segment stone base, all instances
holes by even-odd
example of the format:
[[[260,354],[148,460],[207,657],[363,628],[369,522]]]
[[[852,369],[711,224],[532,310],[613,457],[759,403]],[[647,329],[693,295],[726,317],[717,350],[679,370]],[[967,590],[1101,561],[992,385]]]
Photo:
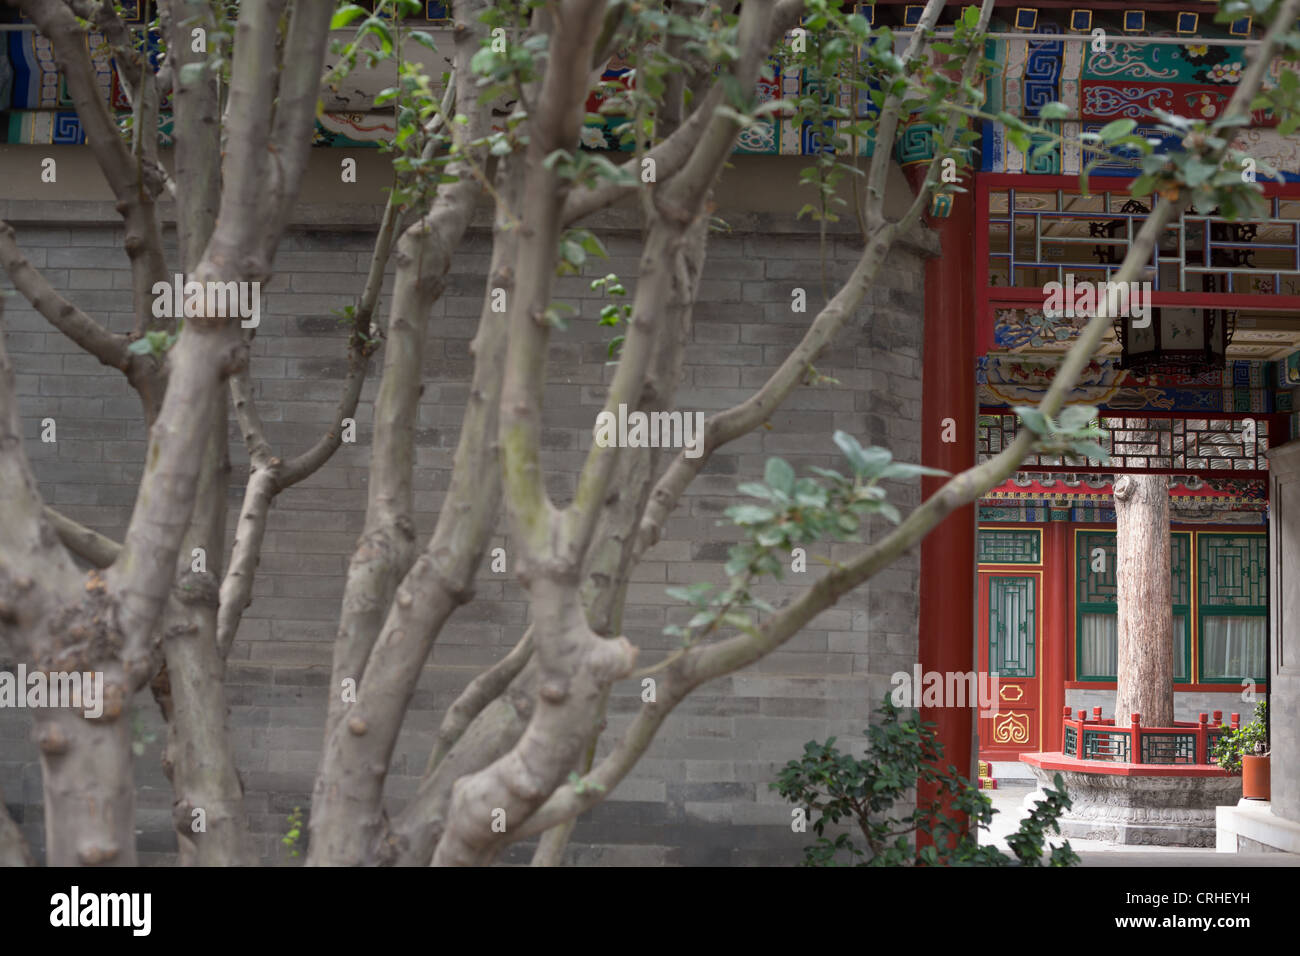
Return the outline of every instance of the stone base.
[[[1235,806],[1221,806],[1217,808],[1217,851],[1222,853],[1251,852],[1274,852],[1300,854],[1300,822],[1288,820],[1274,815],[1270,802],[1243,799]]]
[[[1043,789],[1052,785],[1056,774],[1060,774],[1073,806],[1060,820],[1061,834],[1068,838],[1096,840],[1119,845],[1216,847],[1216,807],[1236,804],[1241,795],[1241,778],[1236,776],[1177,776],[1165,772],[1158,775],[1054,769],[1030,765],[1040,788],[1025,798],[1024,805],[1027,809],[1044,798]]]

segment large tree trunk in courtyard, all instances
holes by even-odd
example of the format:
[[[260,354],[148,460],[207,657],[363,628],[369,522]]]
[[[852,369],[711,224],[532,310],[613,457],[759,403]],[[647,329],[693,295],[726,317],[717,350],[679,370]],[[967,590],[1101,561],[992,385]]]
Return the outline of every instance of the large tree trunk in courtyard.
[[[1117,556],[1118,654],[1115,723],[1127,724],[1132,713],[1140,713],[1143,726],[1173,726],[1171,569],[1169,515],[1167,480],[1159,475],[1123,475],[1115,482],[1114,493],[1117,515]]]

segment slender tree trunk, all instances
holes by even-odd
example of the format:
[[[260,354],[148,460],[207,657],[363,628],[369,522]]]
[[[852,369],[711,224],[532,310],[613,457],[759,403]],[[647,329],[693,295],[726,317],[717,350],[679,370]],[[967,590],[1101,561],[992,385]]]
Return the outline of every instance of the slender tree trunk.
[[[1117,515],[1117,544],[1118,664],[1115,718],[1117,725],[1127,724],[1134,713],[1140,714],[1144,726],[1173,726],[1171,565],[1167,479],[1156,475],[1123,475],[1116,481],[1114,489]]]
[[[217,643],[218,593],[222,570],[229,464],[224,396],[218,392],[212,429],[192,520],[181,547],[177,582],[169,597],[162,624],[171,708],[168,745],[174,796],[173,815],[182,863],[189,865],[236,865],[250,863],[241,787],[227,725],[227,709],[224,691],[224,662]],[[206,570],[195,571],[193,549],[204,549]]]

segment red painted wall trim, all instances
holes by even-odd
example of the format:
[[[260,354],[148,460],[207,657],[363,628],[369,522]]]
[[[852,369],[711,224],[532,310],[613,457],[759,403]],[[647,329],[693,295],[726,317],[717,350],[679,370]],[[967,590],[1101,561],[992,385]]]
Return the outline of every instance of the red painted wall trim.
[[[1040,635],[1042,670],[1042,738],[1039,748],[1046,749],[1061,738],[1063,708],[1065,704],[1065,679],[1068,675],[1069,619],[1072,610],[1068,586],[1070,576],[1064,572],[1071,566],[1070,556],[1071,536],[1068,523],[1051,521],[1044,526],[1042,546],[1044,603],[1044,633]]]
[[[922,361],[922,409],[921,462],[956,474],[974,465],[976,428],[974,323],[975,287],[974,198],[971,192],[955,195],[950,217],[929,222],[939,232],[942,255],[926,262],[924,338]],[[976,509],[972,504],[947,517],[921,544],[918,655],[923,671],[962,672],[976,671],[975,634],[976,580]],[[944,751],[944,761],[974,779],[974,708],[921,708],[921,718],[934,723]],[[943,478],[922,478],[922,499],[930,497],[944,484]],[[955,419],[957,441],[942,442],[943,420]],[[934,802],[934,787],[921,787],[917,803]]]

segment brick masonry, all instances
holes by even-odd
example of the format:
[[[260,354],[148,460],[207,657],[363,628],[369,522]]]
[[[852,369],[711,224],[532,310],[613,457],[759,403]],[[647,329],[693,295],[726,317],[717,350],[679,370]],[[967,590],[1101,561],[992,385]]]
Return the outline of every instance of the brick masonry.
[[[825,613],[781,650],[750,669],[705,686],[678,708],[631,776],[578,826],[569,855],[578,862],[614,864],[794,864],[810,836],[790,832],[791,809],[767,788],[781,764],[799,754],[805,741],[835,735],[856,750],[869,714],[889,689],[889,673],[912,669],[917,649],[916,553],[911,553]],[[344,446],[318,474],[282,495],[272,512],[254,595],[228,663],[230,722],[258,851],[265,863],[289,862],[279,842],[293,807],[307,808],[319,757],[333,634],[348,559],[362,525],[373,407],[381,359],[376,356],[357,416],[357,444]],[[660,629],[685,618],[664,588],[700,580],[721,581],[729,531],[716,525],[738,482],[761,475],[768,455],[786,456],[802,473],[809,465],[838,466],[831,435],[837,428],[892,449],[899,460],[918,460],[922,308],[920,252],[908,245],[895,250],[867,302],[816,368],[841,384],[798,390],[769,424],[716,454],[668,523],[665,538],[636,570],[624,619],[628,635],[652,660],[674,644]],[[6,301],[6,344],[14,360],[27,449],[47,501],[76,519],[120,540],[134,499],[145,445],[137,398],[119,374],[77,350],[15,294]],[[712,237],[678,408],[709,413],[736,403],[769,376],[822,300],[817,236],[767,233],[760,225]],[[279,455],[296,454],[325,428],[340,386],[346,336],[336,315],[362,288],[371,238],[361,230],[299,229],[282,242],[253,349],[252,372],[268,437]],[[432,317],[416,443],[416,523],[422,540],[431,533],[447,484],[472,362],[467,348],[476,323],[490,250],[487,232],[475,230],[463,244]],[[568,500],[611,372],[605,364],[609,331],[594,322],[600,304],[587,279],[611,270],[634,281],[639,244],[626,232],[606,240],[612,258],[589,263],[589,276],[559,280],[556,297],[580,307],[568,330],[554,335],[545,405],[544,464],[552,497]],[[483,567],[475,600],[449,621],[423,674],[393,758],[387,792],[392,811],[413,794],[444,708],[478,670],[500,658],[522,634],[527,608],[512,578]],[[104,222],[21,225],[18,239],[30,259],[66,297],[121,332],[131,328],[129,277],[120,227]],[[168,784],[158,767],[163,728],[147,691],[135,700],[140,845],[144,861],[166,863],[174,853]],[[39,853],[43,842],[40,773],[25,711],[0,711],[0,780],[8,806]],[[639,687],[624,681],[612,698],[606,744],[625,728],[639,702]],[[857,254],[853,242],[835,237],[827,242],[829,280],[845,278]],[[230,515],[237,511],[248,460],[232,423]],[[765,595],[777,604],[800,593],[818,574],[813,552],[803,581],[793,574]],[[891,500],[906,510],[920,497],[915,483],[891,487]],[[791,288],[807,288],[809,315],[791,314]],[[57,443],[39,441],[40,421],[57,421]],[[491,546],[510,547],[503,522]]]

